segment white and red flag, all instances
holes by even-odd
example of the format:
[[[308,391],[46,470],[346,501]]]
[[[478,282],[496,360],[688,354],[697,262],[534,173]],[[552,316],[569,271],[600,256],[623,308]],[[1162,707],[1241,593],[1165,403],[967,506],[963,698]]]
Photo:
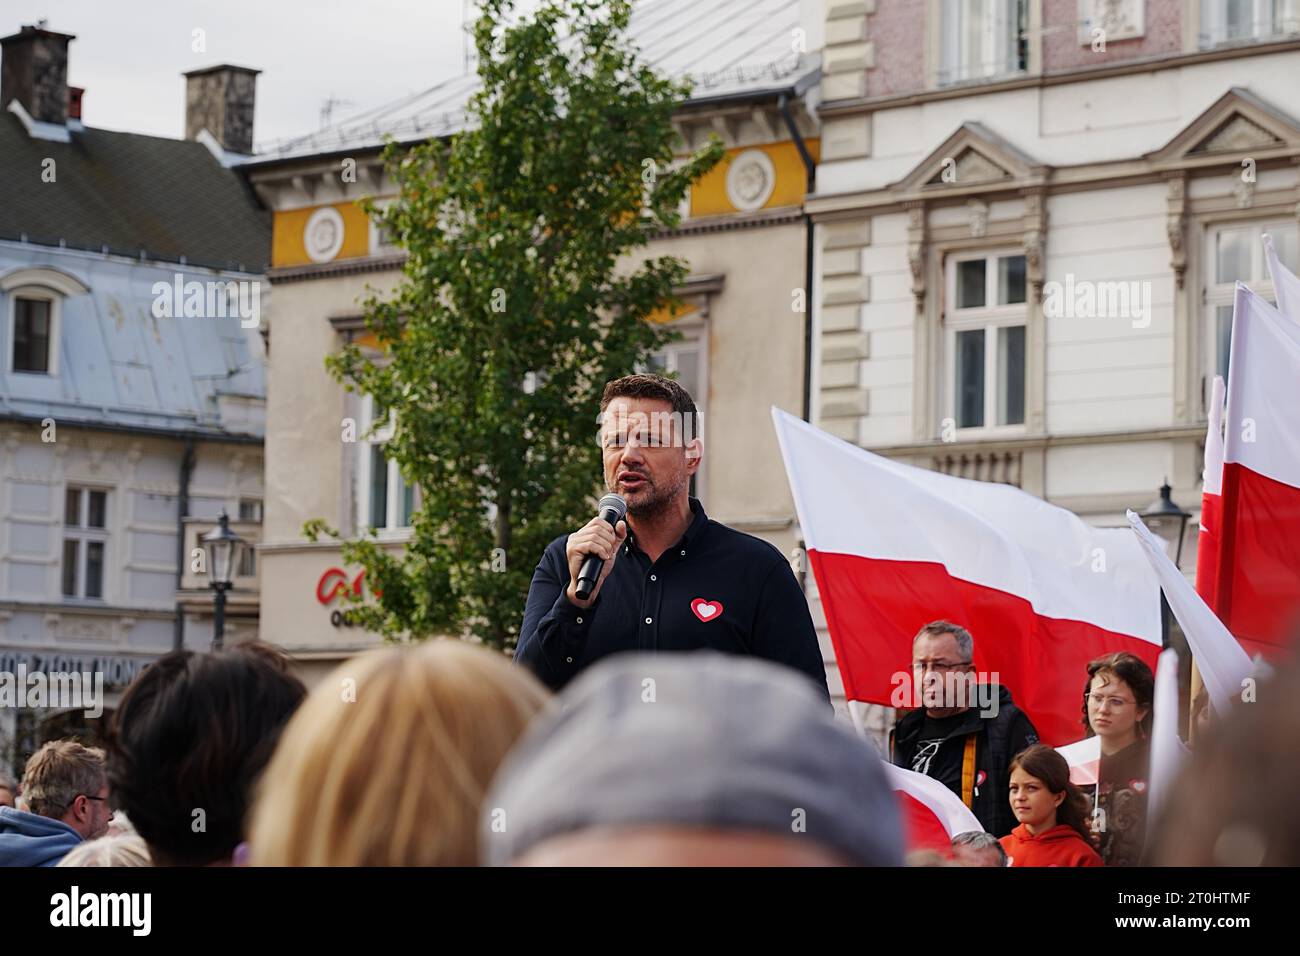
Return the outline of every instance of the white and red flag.
[[[904,827],[905,844],[908,851],[927,849],[936,850],[947,856],[951,856],[951,840],[959,834],[974,831],[983,833],[983,827],[963,801],[946,786],[933,778],[886,763],[887,778],[898,799],[898,804]]]
[[[1055,749],[1065,758],[1070,769],[1070,781],[1081,787],[1090,787],[1096,785],[1099,779],[1100,745],[1100,738],[1094,735],[1087,737],[1070,744]]]
[[[811,565],[817,581],[847,699],[889,705],[900,674],[910,678],[911,641],[923,624],[943,618],[968,628],[975,637],[974,665],[985,681],[1003,684],[1033,721],[1043,741],[1056,745],[1079,737],[1087,662],[1101,654],[1128,650],[1153,666],[1161,646],[1160,595],[1155,576],[1127,529],[1095,529],[1071,513],[1007,485],[961,479],[895,462],[840,440],[774,407],[773,417]]]
[[[1199,528],[1195,588],[1209,607],[1215,607],[1222,514],[1222,480],[1224,445],[1222,428],[1226,387],[1222,377],[1215,375],[1212,385],[1204,455],[1202,504]]]
[[[1222,514],[1214,611],[1247,651],[1275,661],[1293,641],[1300,624],[1300,323],[1287,317],[1239,282],[1235,294],[1224,433],[1224,463],[1222,475]],[[1296,280],[1270,256],[1278,290]]]

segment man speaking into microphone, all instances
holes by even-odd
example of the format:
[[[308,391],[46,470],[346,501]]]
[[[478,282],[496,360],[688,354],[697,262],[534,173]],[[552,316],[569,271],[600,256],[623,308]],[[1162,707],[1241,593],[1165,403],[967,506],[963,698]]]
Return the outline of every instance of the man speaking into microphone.
[[[690,395],[678,382],[655,375],[630,375],[608,383],[602,395],[600,436],[605,484],[610,491],[599,514],[576,532],[556,538],[546,549],[533,576],[515,657],[554,690],[562,687],[582,669],[608,655],[624,651],[685,651],[705,649],[764,658],[803,671],[829,699],[823,662],[805,597],[783,555],[773,545],[709,519],[699,501],[689,495],[690,480],[700,467],[704,448],[698,433],[698,412]],[[610,522],[620,511],[617,495],[626,503],[626,519]]]

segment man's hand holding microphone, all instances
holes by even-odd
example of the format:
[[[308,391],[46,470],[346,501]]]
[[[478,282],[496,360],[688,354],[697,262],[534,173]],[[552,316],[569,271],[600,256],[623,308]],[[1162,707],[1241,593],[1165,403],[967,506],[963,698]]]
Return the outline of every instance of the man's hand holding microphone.
[[[595,602],[602,584],[612,569],[628,533],[625,517],[627,504],[620,494],[607,494],[598,503],[598,515],[567,538],[566,555],[571,580],[565,593],[569,602],[578,608],[588,608]]]

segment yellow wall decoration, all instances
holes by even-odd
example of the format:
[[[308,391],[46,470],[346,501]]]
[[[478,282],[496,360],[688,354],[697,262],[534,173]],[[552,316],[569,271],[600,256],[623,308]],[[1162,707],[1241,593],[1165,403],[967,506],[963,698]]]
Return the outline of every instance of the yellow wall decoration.
[[[806,192],[806,170],[793,140],[756,147],[742,147],[728,150],[723,160],[690,188],[690,215],[694,217],[733,214],[739,211],[728,197],[726,182],[730,161],[737,155],[755,149],[764,152],[772,162],[775,174],[775,184],[771,195],[762,208],[766,209],[785,206],[796,206],[802,203]],[[814,162],[819,162],[819,139],[805,139],[805,144]]]
[[[309,264],[313,262],[307,252],[304,240],[304,229],[311,216],[320,206],[274,212],[273,221],[272,250],[272,265],[277,267]],[[335,260],[362,257],[370,254],[370,220],[366,213],[354,201],[330,204],[341,216],[344,226],[344,238]]]

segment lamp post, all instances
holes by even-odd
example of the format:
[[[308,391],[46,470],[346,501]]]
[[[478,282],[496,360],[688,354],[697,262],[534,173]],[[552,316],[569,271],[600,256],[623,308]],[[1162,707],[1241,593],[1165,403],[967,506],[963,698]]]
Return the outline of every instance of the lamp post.
[[[215,591],[214,604],[214,635],[211,650],[218,651],[222,648],[224,628],[225,594],[232,587],[234,573],[241,550],[245,542],[229,528],[228,516],[223,509],[218,526],[201,537],[202,545],[206,553],[210,587]]]
[[[1138,514],[1154,536],[1163,541],[1176,566],[1180,563],[1187,523],[1192,514],[1182,510],[1171,498],[1171,487],[1166,479],[1160,488],[1158,497]],[[1171,625],[1171,612],[1162,590],[1161,595],[1162,645],[1168,647]]]

